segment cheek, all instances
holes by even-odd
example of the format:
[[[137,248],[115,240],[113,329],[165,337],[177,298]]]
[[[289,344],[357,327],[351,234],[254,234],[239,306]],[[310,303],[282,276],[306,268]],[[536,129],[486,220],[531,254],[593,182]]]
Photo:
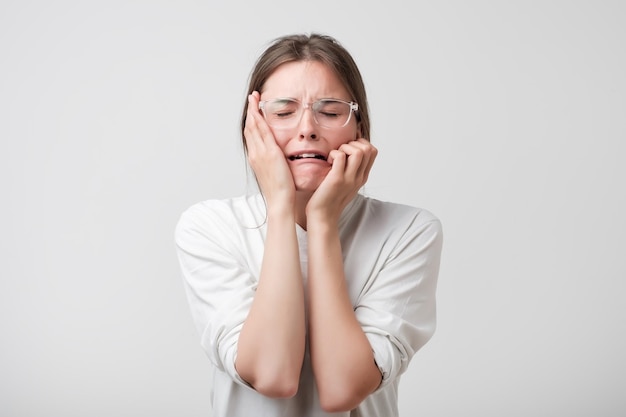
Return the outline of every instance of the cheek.
[[[359,137],[357,128],[353,126],[347,126],[340,130],[331,133],[326,136],[327,141],[333,145],[333,148],[337,149],[341,145],[355,140]]]
[[[291,137],[288,133],[283,131],[277,130],[270,128],[277,144],[282,150],[284,150],[288,142],[290,141]]]

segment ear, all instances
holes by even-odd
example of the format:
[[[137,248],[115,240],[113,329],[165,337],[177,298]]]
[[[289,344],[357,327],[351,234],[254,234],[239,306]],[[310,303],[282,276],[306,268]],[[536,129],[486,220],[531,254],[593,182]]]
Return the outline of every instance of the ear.
[[[361,122],[358,122],[357,126],[356,137],[355,139],[358,139],[363,137],[362,125]]]

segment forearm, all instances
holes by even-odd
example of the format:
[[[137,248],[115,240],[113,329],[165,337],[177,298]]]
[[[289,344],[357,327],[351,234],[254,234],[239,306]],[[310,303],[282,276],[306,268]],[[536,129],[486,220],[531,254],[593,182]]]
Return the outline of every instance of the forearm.
[[[303,288],[298,246],[293,215],[288,211],[284,213],[269,213],[267,221],[268,226],[262,266],[257,289],[254,300],[239,337],[236,367],[241,377],[263,394],[274,397],[287,397],[295,394],[297,387],[305,349],[305,329]]]
[[[322,221],[309,224],[308,232],[309,254],[309,273],[308,282],[310,315],[309,320],[310,341],[313,369],[323,407],[330,411],[348,410],[355,407],[380,384],[381,376],[375,363],[371,346],[355,316],[347,290],[338,230],[334,224]]]

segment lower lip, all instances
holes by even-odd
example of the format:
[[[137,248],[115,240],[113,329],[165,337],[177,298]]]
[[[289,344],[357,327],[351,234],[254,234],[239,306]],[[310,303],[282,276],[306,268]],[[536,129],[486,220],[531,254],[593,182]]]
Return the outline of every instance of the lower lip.
[[[287,160],[291,163],[318,163],[326,165],[329,163],[325,160],[323,160],[315,158],[300,158],[302,159]]]

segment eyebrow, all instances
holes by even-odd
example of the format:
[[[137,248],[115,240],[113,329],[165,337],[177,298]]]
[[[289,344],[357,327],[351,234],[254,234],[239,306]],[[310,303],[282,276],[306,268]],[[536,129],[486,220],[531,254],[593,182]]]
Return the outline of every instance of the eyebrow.
[[[308,104],[313,103],[324,100],[338,100],[346,102],[353,102],[353,100],[351,99],[347,99],[335,97],[321,97],[308,102]],[[263,100],[261,101],[276,100],[289,100],[296,101],[301,103],[304,101],[294,97],[292,97],[278,96],[280,97],[276,97]]]

